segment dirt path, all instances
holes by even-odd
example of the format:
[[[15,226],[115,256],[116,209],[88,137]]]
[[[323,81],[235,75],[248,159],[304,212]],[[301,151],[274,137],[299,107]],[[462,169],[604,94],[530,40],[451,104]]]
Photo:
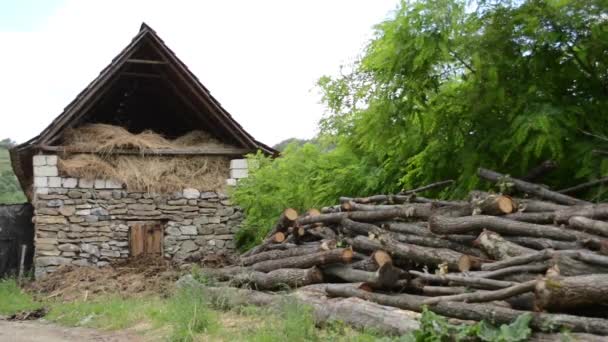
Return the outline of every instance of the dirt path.
[[[0,320],[0,341],[25,342],[48,342],[81,341],[112,342],[135,341],[133,342],[146,341],[142,337],[128,331],[119,331],[109,332],[86,328],[74,327],[64,327],[41,321],[10,321]]]

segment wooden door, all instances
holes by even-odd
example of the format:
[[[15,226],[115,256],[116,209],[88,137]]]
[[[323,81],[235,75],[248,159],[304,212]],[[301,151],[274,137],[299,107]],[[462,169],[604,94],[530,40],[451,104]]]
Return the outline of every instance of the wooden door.
[[[130,232],[130,250],[131,256],[150,255],[162,256],[163,230],[161,224],[136,224],[131,227]]]

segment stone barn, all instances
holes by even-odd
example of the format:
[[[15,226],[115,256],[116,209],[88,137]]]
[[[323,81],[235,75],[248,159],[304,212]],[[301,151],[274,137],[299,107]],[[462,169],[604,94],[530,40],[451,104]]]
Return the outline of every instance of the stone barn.
[[[63,265],[102,266],[116,260],[141,255],[156,255],[178,262],[203,258],[209,255],[230,254],[235,250],[234,236],[242,219],[242,212],[231,203],[226,191],[249,172],[244,155],[260,151],[267,155],[275,155],[276,151],[256,140],[241,127],[148,25],[142,24],[141,29],[131,42],[64,110],[52,123],[37,136],[10,151],[13,168],[25,193],[34,207],[35,239],[34,267],[37,278]]]

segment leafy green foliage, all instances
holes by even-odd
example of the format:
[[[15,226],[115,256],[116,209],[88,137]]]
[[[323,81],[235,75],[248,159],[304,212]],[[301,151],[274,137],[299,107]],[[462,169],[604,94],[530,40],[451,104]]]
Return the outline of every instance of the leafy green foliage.
[[[313,143],[313,141],[312,140],[293,138],[289,138],[284,140],[273,146],[274,149],[281,152],[285,150],[287,146],[293,143],[294,143],[298,146],[302,146],[305,144],[310,142]]]
[[[20,311],[39,309],[42,305],[34,300],[30,295],[26,293],[20,288],[15,279],[10,278],[8,279],[0,279],[0,315],[10,315]]]
[[[608,2],[604,0],[531,0],[515,1],[415,0],[402,1],[392,17],[376,26],[375,35],[360,59],[337,77],[322,76],[318,84],[328,111],[320,123],[319,142],[333,148],[292,148],[273,163],[265,162],[257,173],[261,175],[243,183],[237,191],[237,200],[250,216],[240,243],[249,244],[252,236],[259,236],[266,231],[282,208],[292,206],[302,208],[336,202],[338,196],[390,192],[447,179],[457,180],[452,186],[430,196],[461,197],[474,188],[488,188],[476,176],[476,169],[481,166],[518,177],[547,159],[556,160],[560,167],[542,181],[556,190],[608,175],[608,159],[592,153],[593,149],[608,148],[608,142],[588,134],[608,137],[608,59]],[[590,199],[607,198],[608,187],[598,187],[576,195]]]
[[[12,143],[6,139],[1,141],[0,142],[0,204],[22,203],[26,201],[16,177],[13,172],[9,157],[8,151],[5,147],[10,147]]]
[[[531,334],[531,330],[528,326],[533,316],[529,313],[520,315],[515,321],[510,324],[496,327],[484,321],[470,325],[454,325],[449,323],[446,318],[435,314],[425,308],[422,313],[420,321],[421,326],[420,329],[404,337],[406,341],[424,342],[465,341],[511,342],[527,341]]]

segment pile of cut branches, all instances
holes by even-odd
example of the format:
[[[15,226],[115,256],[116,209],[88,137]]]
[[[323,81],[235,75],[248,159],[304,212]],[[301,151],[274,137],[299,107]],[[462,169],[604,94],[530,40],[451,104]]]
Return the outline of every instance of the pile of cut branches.
[[[291,209],[286,209],[264,241],[259,245],[242,255],[238,266],[208,271],[210,275],[234,287],[247,287],[257,290],[279,290],[313,285],[322,289],[328,298],[355,297],[381,305],[419,312],[425,307],[437,314],[458,320],[475,321],[487,320],[497,324],[507,324],[528,311],[533,315],[529,327],[537,331],[568,329],[573,332],[608,335],[608,203],[594,204],[548,189],[543,186],[480,168],[479,177],[498,184],[504,193],[472,192],[466,200],[456,201],[435,200],[419,196],[421,192],[451,183],[446,181],[392,195],[378,195],[362,198],[340,198],[340,204],[319,210],[313,209],[302,215]]]

